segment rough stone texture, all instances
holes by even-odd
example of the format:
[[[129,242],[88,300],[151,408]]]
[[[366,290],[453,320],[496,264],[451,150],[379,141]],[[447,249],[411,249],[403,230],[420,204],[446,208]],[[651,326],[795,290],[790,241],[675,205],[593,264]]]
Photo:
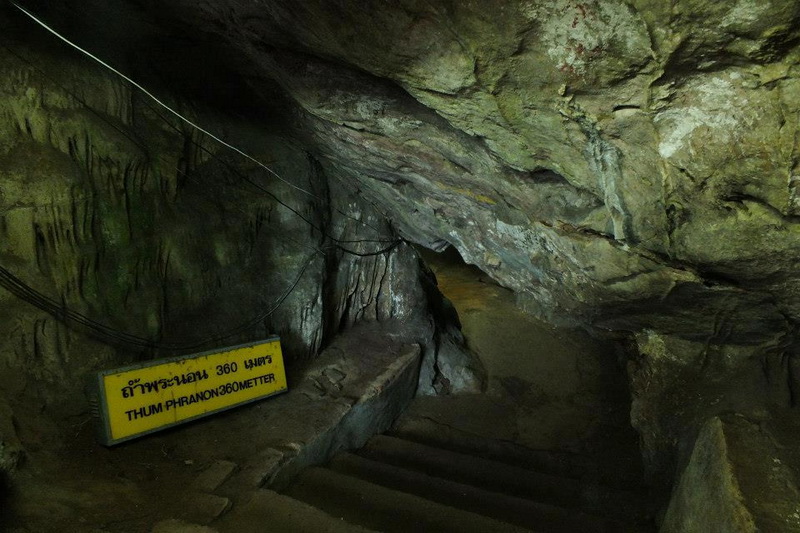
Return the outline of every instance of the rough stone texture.
[[[14,426],[14,422],[12,410],[4,398],[0,397],[0,472],[11,472],[18,466],[23,454],[23,449]],[[0,475],[0,486],[4,483]]]
[[[626,1],[517,0],[487,7],[487,2],[454,0],[365,3],[352,0],[192,1],[88,1],[77,11],[69,3],[39,0],[25,3],[112,59],[139,57],[138,66],[154,63],[161,79],[185,91],[241,106],[246,101],[279,117],[317,159],[333,190],[355,190],[392,221],[392,226],[409,240],[436,249],[455,245],[463,257],[524,297],[530,309],[551,320],[562,320],[636,334],[642,353],[630,370],[639,407],[662,413],[655,426],[635,415],[648,450],[660,449],[657,464],[669,465],[675,445],[692,441],[673,414],[695,408],[692,395],[672,395],[679,406],[665,404],[647,383],[677,390],[684,377],[719,388],[723,397],[743,373],[752,382],[759,365],[777,369],[747,409],[759,409],[764,397],[797,404],[796,326],[800,315],[800,200],[799,113],[800,4],[792,0],[713,2],[706,0]],[[66,336],[53,322],[41,321],[27,333],[52,345]],[[25,220],[6,224],[6,234],[23,227],[20,242],[36,243]],[[669,364],[663,363],[649,338],[669,347]],[[355,315],[371,306],[353,306],[345,315]],[[196,260],[177,261],[191,270]],[[141,327],[154,327],[143,314]]]
[[[800,315],[797,200],[798,146],[797,68],[800,7],[790,0],[717,3],[702,0],[578,2],[555,0],[505,2],[488,10],[484,2],[397,2],[364,9],[362,3],[317,1],[256,3],[229,0],[210,4],[170,2],[171,16],[186,27],[216,35],[232,50],[254,91],[278,84],[296,105],[294,122],[321,159],[325,173],[358,188],[382,210],[408,239],[432,248],[456,246],[463,257],[524,297],[531,309],[546,317],[659,338],[674,348],[690,342],[658,380],[679,385],[681,373],[721,385],[776,358],[795,361],[795,326]],[[657,427],[636,415],[647,449],[660,449],[654,468],[668,472],[676,444],[692,442],[657,394],[644,386],[660,364],[646,348],[631,375],[641,405],[664,414]],[[751,410],[796,384],[787,372],[783,382],[770,382],[752,398]],[[693,398],[684,395],[685,409],[693,409]],[[163,2],[148,3],[154,12]]]
[[[424,343],[425,335],[419,341],[424,347],[423,361],[417,394],[422,395],[475,393],[483,391],[487,385],[488,377],[484,363],[474,349],[466,345],[459,316],[452,302],[445,298],[439,290],[439,281],[433,271],[426,266],[423,277],[422,286],[427,296],[427,300],[435,328],[432,343]]]
[[[287,457],[279,471],[268,481],[271,486],[281,487],[307,466],[324,462],[337,451],[361,447],[372,435],[385,431],[408,405],[413,397],[418,385],[420,362],[420,347],[415,345],[393,346],[393,342],[380,335],[371,337],[358,334],[342,336],[321,357],[327,357],[328,365],[315,365],[314,369],[298,387],[297,392],[311,399],[320,398],[342,402],[344,415],[333,424],[315,426],[301,441],[282,444],[298,450],[296,454]],[[394,360],[386,367],[387,355],[391,355]],[[353,358],[351,354],[364,354],[361,358]],[[366,355],[365,351],[376,355]]]
[[[744,533],[758,531],[751,514],[746,507],[732,467],[729,461],[727,444],[722,422],[717,418],[713,418],[701,431],[693,450],[690,461],[680,478],[661,528],[662,533],[697,531],[739,532]]]
[[[291,531],[295,533],[373,533],[372,531],[345,521],[341,518],[332,516],[317,508],[300,501],[266,489],[262,489],[255,492],[250,500],[226,515],[223,521],[218,525],[221,530],[245,533],[261,533],[266,527],[274,531]]]
[[[800,493],[797,482],[796,466],[786,454],[785,449],[766,428],[739,415],[727,415],[720,418],[714,417],[705,424],[698,437],[689,461],[685,468],[675,489],[660,531],[664,533],[695,531],[712,531],[736,533],[761,531],[788,532],[800,531]]]
[[[785,393],[786,376],[777,364],[781,356],[769,350],[769,346],[762,347],[767,355],[763,359],[754,355],[753,346],[716,345],[659,334],[651,330],[638,333],[635,338],[638,355],[629,364],[632,395],[631,420],[642,436],[642,450],[647,463],[655,470],[671,475],[675,468],[670,459],[677,450],[680,457],[688,457],[694,443],[692,431],[703,425],[707,419],[719,413],[739,412],[758,419],[766,418],[770,409],[789,401]]]
[[[183,497],[179,505],[182,510],[182,518],[192,523],[204,524],[208,524],[223,514],[231,508],[232,503],[228,498],[206,493],[198,492],[190,492]]]
[[[222,460],[217,460],[207,467],[200,475],[195,482],[194,487],[197,491],[210,492],[215,491],[220,485],[226,481],[237,468],[236,464],[230,461]]]
[[[739,416],[722,415],[726,437],[729,442],[729,456],[734,467],[745,502],[760,531],[800,532],[800,463],[797,455],[796,436],[782,434],[774,427],[789,419],[797,431],[796,413],[784,412],[769,420],[755,420]]]
[[[428,315],[429,297],[422,286],[429,283],[413,248],[400,242],[385,218],[354,188],[333,180],[316,157],[279,124],[266,122],[257,114],[217,108],[177,95],[150,67],[142,75],[167,104],[270,166],[269,172],[186,125],[109,71],[52,41],[52,37],[17,25],[22,19],[3,10],[0,19],[12,22],[0,58],[0,266],[62,307],[142,341],[137,345],[63,319],[61,311],[48,313],[0,287],[0,470],[11,470],[23,454],[11,421],[20,420],[29,435],[41,432],[35,420],[41,410],[57,418],[86,416],[85,379],[90,372],[135,361],[209,349],[279,334],[290,370],[307,363],[338,333],[359,323],[418,317],[424,325],[411,340],[424,346],[427,364],[432,370],[420,387],[430,389],[438,374],[452,372],[437,361],[458,357],[459,334]],[[452,348],[439,358],[441,342]],[[105,48],[115,59],[115,46]]]
[[[246,323],[271,308],[309,259],[313,260],[297,291],[275,315],[258,320],[243,331],[210,344],[230,343],[274,332],[283,333],[289,354],[298,359],[313,353],[321,341],[323,260],[309,251],[320,237],[268,196],[285,196],[290,186],[256,175],[251,177],[266,193],[237,178],[236,173],[255,174],[252,168],[227,159],[214,144],[159,118],[157,111],[140,101],[126,84],[80,60],[66,58],[54,69],[57,59],[25,48],[21,53],[31,64],[4,50],[2,117],[2,250],[3,265],[28,284],[65,305],[113,328],[159,342],[200,345]],[[3,344],[1,348],[8,365],[23,372],[2,384],[13,393],[23,389],[29,379],[50,384],[56,396],[79,387],[86,371],[108,365],[124,357],[153,355],[123,345],[123,353],[91,341],[3,290]],[[241,138],[228,140],[260,150],[259,158],[282,160],[275,168],[320,195],[324,181],[304,152],[241,124]],[[312,199],[294,207],[312,217],[320,211]],[[326,222],[316,215],[317,225]]]
[[[394,319],[388,323],[361,323],[338,336],[335,342],[297,375],[289,375],[290,391],[261,402],[256,402],[109,449],[95,442],[91,426],[74,427],[62,449],[57,450],[43,437],[28,448],[28,467],[19,467],[12,477],[13,490],[8,501],[2,500],[4,487],[0,484],[0,528],[23,531],[147,531],[162,520],[177,519],[223,531],[238,531],[224,527],[229,510],[240,509],[265,483],[279,483],[306,466],[326,462],[332,454],[344,448],[359,447],[376,432],[385,431],[414,396],[421,361],[419,347],[406,341],[413,329]],[[239,468],[222,481],[234,463]]]

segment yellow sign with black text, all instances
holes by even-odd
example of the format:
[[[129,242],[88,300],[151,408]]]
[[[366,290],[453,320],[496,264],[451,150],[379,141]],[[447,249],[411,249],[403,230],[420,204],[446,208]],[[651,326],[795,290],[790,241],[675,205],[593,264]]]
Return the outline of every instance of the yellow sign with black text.
[[[274,338],[262,342],[227,348],[223,350],[156,361],[98,373],[96,377],[96,414],[100,420],[99,438],[103,444],[112,445],[171,426],[182,423],[286,391],[287,385],[279,338]]]

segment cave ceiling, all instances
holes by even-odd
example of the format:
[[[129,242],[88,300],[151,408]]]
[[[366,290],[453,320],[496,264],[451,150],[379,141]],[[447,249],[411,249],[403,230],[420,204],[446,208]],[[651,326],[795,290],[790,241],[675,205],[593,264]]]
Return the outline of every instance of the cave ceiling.
[[[72,39],[154,86],[177,90],[234,114],[257,115],[265,126],[292,138],[312,152],[330,176],[353,186],[390,219],[397,233],[412,242],[436,249],[450,245],[501,283],[514,290],[539,315],[625,331],[651,330],[692,341],[754,346],[783,339],[800,317],[800,198],[798,194],[800,87],[797,64],[800,5],[790,0],[718,2],[685,0],[675,2],[467,1],[183,1],[118,0],[81,2],[25,2],[26,6]],[[16,24],[31,24],[21,15],[13,14]]]

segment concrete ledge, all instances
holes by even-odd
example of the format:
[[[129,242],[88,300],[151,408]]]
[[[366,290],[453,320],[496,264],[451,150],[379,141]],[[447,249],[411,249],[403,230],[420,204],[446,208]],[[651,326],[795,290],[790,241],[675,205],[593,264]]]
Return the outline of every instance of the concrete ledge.
[[[290,444],[297,453],[284,455],[285,460],[280,469],[272,474],[265,482],[273,488],[282,488],[301,470],[308,466],[325,462],[337,452],[343,449],[360,448],[373,435],[385,431],[409,404],[416,390],[420,364],[420,348],[416,345],[404,345],[389,364],[382,369],[375,359],[350,358],[346,355],[334,365],[324,367],[307,378],[316,383],[345,371],[347,375],[358,375],[352,382],[345,377],[337,384],[342,388],[327,395],[338,404],[334,408],[339,412],[342,401],[350,403],[338,419],[332,418],[325,423],[309,428],[314,433],[301,440],[293,440]]]
[[[372,436],[389,428],[413,398],[418,382],[421,355],[419,346],[394,340],[383,325],[374,324],[355,327],[339,337],[310,366],[296,383],[290,383],[290,392],[265,402],[257,419],[233,421],[225,431],[239,431],[239,440],[244,440],[252,452],[239,459],[237,468],[214,492],[228,497],[234,502],[232,512],[236,514],[238,502],[248,501],[254,491],[266,486],[277,488],[284,486],[299,472],[308,466],[325,462],[339,450],[360,447]],[[214,420],[214,426],[221,424],[223,420]],[[226,464],[232,463],[230,455],[226,458]]]

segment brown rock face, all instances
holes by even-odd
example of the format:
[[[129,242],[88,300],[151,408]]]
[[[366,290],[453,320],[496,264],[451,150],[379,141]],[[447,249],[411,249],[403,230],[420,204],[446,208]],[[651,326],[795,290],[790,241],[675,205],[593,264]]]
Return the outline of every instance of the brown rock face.
[[[91,372],[139,360],[216,348],[280,334],[291,372],[306,363],[341,330],[362,322],[396,321],[398,337],[420,345],[425,355],[425,390],[439,374],[450,372],[437,361],[440,344],[452,353],[464,345],[429,316],[430,282],[412,247],[398,239],[385,218],[362,198],[354,186],[330,181],[316,157],[278,125],[260,123],[252,103],[217,109],[179,95],[147,73],[151,87],[168,110],[108,70],[57,41],[17,13],[1,13],[10,30],[0,54],[0,184],[0,367],[0,472],[14,469],[23,455],[16,430],[28,435],[52,430],[38,426],[42,410],[57,420],[86,416],[84,381]],[[187,121],[203,125],[229,145],[250,155],[250,159],[192,127]],[[109,45],[106,51],[125,65],[126,49]],[[151,27],[153,38],[166,38]],[[46,436],[57,447],[57,434]]]
[[[292,174],[298,145],[319,163],[300,182],[355,192],[388,218],[393,229],[410,241],[433,248],[455,245],[463,257],[520,294],[531,310],[554,321],[566,321],[632,334],[640,354],[631,365],[635,421],[654,460],[682,438],[685,409],[709,414],[734,404],[739,411],[761,417],[769,405],[797,403],[796,326],[800,314],[800,231],[798,205],[800,5],[791,0],[712,2],[706,0],[573,2],[565,0],[356,2],[352,1],[90,1],[74,12],[66,2],[30,2],[44,17],[93,48],[147,76],[157,71],[164,85],[232,112],[259,109],[262,123],[281,126],[281,140],[291,136],[294,145],[264,151]],[[30,110],[8,123],[36,142],[25,148],[31,158],[55,130],[24,118],[42,110],[36,92],[21,93]],[[5,212],[4,232],[25,246],[29,261],[40,245],[28,231],[30,212]],[[127,28],[96,23],[125,9]],[[700,408],[687,391],[717,393]],[[194,268],[196,260],[175,254],[170,264]],[[4,205],[19,201],[4,188]],[[63,198],[79,192],[64,182]],[[10,14],[19,26],[29,22]]]

